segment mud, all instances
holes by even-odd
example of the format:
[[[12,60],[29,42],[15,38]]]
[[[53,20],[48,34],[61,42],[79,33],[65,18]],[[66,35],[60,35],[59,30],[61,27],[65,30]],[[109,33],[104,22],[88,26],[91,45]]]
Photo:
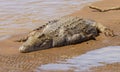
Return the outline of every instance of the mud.
[[[70,58],[78,56],[84,54],[89,51],[104,47],[109,46],[120,46],[120,11],[112,11],[104,13],[96,12],[95,12],[87,7],[87,6],[83,8],[83,9],[72,14],[70,15],[75,16],[79,16],[81,17],[93,19],[114,30],[114,31],[116,35],[115,37],[106,37],[102,34],[95,39],[97,40],[92,40],[85,42],[84,42],[80,44],[72,45],[61,47],[48,49],[34,52],[22,54],[23,53],[19,53],[18,49],[21,45],[23,43],[17,43],[13,41],[21,37],[26,34],[15,35],[10,38],[8,38],[5,40],[1,40],[0,43],[0,72],[34,72],[39,66],[51,63],[57,63],[57,61],[64,61],[66,59],[70,59]],[[116,72],[119,71],[120,68],[118,68],[120,65],[119,63],[114,63],[116,64],[109,64],[105,66],[97,67],[96,67],[91,70],[95,70],[92,72],[108,72],[112,71]],[[105,0],[94,4],[97,6],[98,3],[99,8],[100,7],[103,8],[103,7],[108,5],[108,8],[111,4],[113,6],[114,4],[116,5],[114,6],[119,5],[120,1],[119,0],[113,1],[115,0]],[[23,33],[24,33],[24,30],[20,29]],[[11,30],[11,31],[13,30],[9,29],[7,30]],[[117,2],[116,3],[112,3],[115,2]],[[39,22],[41,21],[36,21]],[[17,31],[16,33],[18,33]],[[21,33],[20,31],[19,33]],[[70,72],[69,70],[68,72]],[[73,72],[72,70],[71,72]]]
[[[88,52],[79,56],[71,58],[72,59],[68,59],[64,61],[57,61],[57,63],[53,63],[42,65],[39,67],[38,66],[37,72],[50,71],[52,72],[57,71],[68,71],[72,70],[74,72],[80,72],[88,70],[86,71],[93,71],[89,69],[93,67],[104,66],[107,64],[118,63],[120,62],[119,54],[120,56],[120,46],[109,46],[107,47],[106,47],[98,49],[91,51]]]
[[[54,48],[43,50],[38,51],[29,53],[19,53],[18,49],[21,44],[22,43],[15,44],[17,43],[13,42],[17,37],[18,39],[18,36],[16,36],[5,41],[0,42],[0,44],[2,44],[0,48],[0,68],[0,72],[4,71],[5,72],[36,72],[36,69],[40,66],[44,64],[53,63],[57,63],[57,61],[65,61],[63,60],[67,59],[83,54],[87,52],[98,48],[105,47],[111,45],[118,45],[120,44],[119,42],[120,38],[119,37],[111,38],[101,38],[105,35],[100,35],[102,36],[97,37],[97,40],[93,40],[89,41],[79,44],[66,46],[62,47]],[[110,41],[117,41],[111,44]],[[4,45],[4,43],[8,43],[10,45]],[[5,49],[1,49],[1,48],[2,47]]]

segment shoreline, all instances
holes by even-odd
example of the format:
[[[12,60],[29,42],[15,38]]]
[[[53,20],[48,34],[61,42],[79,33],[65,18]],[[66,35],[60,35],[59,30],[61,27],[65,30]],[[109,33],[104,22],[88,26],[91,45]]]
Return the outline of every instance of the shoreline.
[[[88,8],[88,6],[83,7],[80,11],[75,12],[72,14],[66,16],[79,16],[79,17],[83,17],[83,18],[89,18],[89,19],[92,19],[103,24],[104,25],[108,27],[114,31],[116,35],[119,35],[114,37],[106,37],[103,34],[100,34],[100,36],[97,37],[96,40],[90,40],[91,41],[83,42],[84,43],[76,44],[76,45],[69,45],[70,46],[58,47],[58,48],[51,48],[51,49],[47,49],[47,50],[41,50],[41,51],[31,52],[32,53],[22,54],[22,53],[19,53],[18,49],[20,45],[21,45],[22,43],[17,43],[13,41],[19,38],[19,37],[24,36],[25,34],[22,35],[16,35],[12,37],[13,37],[3,41],[0,41],[0,45],[1,47],[0,47],[0,55],[3,55],[3,56],[14,56],[14,55],[17,56],[17,57],[14,58],[20,57],[18,61],[14,61],[14,62],[12,66],[14,67],[15,66],[15,68],[10,68],[9,65],[8,68],[7,68],[8,70],[12,70],[12,69],[19,69],[19,68],[16,68],[16,64],[18,64],[20,62],[20,60],[22,60],[21,57],[23,57],[23,60],[27,65],[24,64],[19,66],[21,66],[21,70],[18,70],[23,72],[24,69],[25,72],[29,72],[29,70],[33,70],[39,66],[43,64],[47,64],[47,63],[55,63],[56,61],[58,61],[58,60],[65,60],[65,59],[68,59],[83,54],[89,51],[94,50],[94,49],[98,49],[98,48],[106,47],[106,46],[120,46],[120,10],[116,10],[116,11],[109,11],[109,12],[94,12],[94,10],[92,10],[92,9]],[[96,6],[101,8],[104,8],[105,9],[109,8],[111,5],[114,6],[114,5],[116,6],[116,5],[120,5],[119,3],[120,3],[120,1],[118,0],[117,1],[114,1],[114,0],[102,0],[102,1],[98,1],[98,2],[92,3],[92,5]],[[111,70],[115,71],[114,68],[112,66],[119,66],[120,64],[117,65],[116,64],[114,65],[114,64],[110,64],[110,67],[108,68],[108,67],[105,67],[103,66],[103,67],[96,67],[96,68],[91,69],[93,70],[93,72],[96,72],[96,69],[98,69],[99,71],[97,71],[97,72],[106,72],[110,68]],[[1,68],[0,68],[0,71],[2,71],[5,70],[4,72],[6,71],[7,72],[4,68],[6,69],[5,67],[5,65],[1,65],[1,62],[0,62],[0,65],[3,67],[3,70],[1,70]],[[29,62],[26,61],[30,61],[31,63],[33,63],[33,65],[31,67],[29,67]],[[6,58],[3,58],[3,60],[9,60],[9,58],[6,57]],[[26,66],[28,65],[28,68],[24,68],[23,66],[25,65]],[[7,63],[6,61],[2,61]],[[105,69],[106,71],[102,70]],[[34,62],[36,65],[34,65]],[[22,67],[23,67],[23,70]]]
[[[54,19],[64,16],[68,14],[70,14],[78,10],[83,7],[87,4],[93,3],[94,1],[98,1],[96,0],[82,0],[78,1],[80,0],[75,1],[69,0],[70,1],[65,0],[59,1],[54,0],[50,1],[38,1],[40,0],[32,1],[19,1],[22,3],[18,3],[20,2],[18,1],[13,0],[13,1],[6,0],[4,1],[0,1],[1,7],[0,14],[1,12],[0,17],[1,15],[0,22],[1,20],[0,29],[0,36],[5,35],[10,35],[19,34],[23,32],[27,32],[30,31],[35,28],[43,24],[43,23],[52,19]],[[23,10],[19,11],[19,9],[20,8]],[[23,4],[24,3],[26,4]]]

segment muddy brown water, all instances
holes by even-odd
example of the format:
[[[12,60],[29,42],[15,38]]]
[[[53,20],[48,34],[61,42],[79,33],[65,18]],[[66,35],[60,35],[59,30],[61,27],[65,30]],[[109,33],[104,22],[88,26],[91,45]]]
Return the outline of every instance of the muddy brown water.
[[[0,0],[0,36],[16,34],[34,29],[35,28],[41,24],[45,21],[48,21],[52,19],[66,15],[76,11],[77,10],[78,10],[84,6],[84,5],[92,2],[96,1],[98,0]]]

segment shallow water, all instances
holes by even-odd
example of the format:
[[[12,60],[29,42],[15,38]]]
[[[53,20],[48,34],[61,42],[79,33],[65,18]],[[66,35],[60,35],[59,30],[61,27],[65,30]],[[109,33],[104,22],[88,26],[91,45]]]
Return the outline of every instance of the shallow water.
[[[86,4],[96,1],[99,1],[97,0],[0,0],[0,36],[6,35],[17,34],[21,32],[24,32],[28,30],[31,30],[36,27],[40,25],[41,23],[42,25],[42,21],[51,19],[52,18],[60,17],[71,13],[75,11],[80,9],[81,8]]]
[[[50,71],[52,72],[55,71],[53,72],[58,71],[63,71],[65,72],[69,70],[69,71],[78,72],[84,71],[87,70],[89,71],[90,68],[98,66],[103,66],[107,64],[110,64],[120,62],[120,46],[108,46],[110,47],[106,47],[99,49],[91,51],[88,52],[79,56],[75,57],[71,59],[65,60],[67,61],[60,62],[60,61],[57,63],[53,64],[49,64],[43,65],[37,68],[36,72],[42,72],[47,71],[45,72]]]

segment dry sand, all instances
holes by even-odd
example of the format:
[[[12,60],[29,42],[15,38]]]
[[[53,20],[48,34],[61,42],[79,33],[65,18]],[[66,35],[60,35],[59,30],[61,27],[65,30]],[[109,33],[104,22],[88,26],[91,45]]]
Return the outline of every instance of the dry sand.
[[[88,8],[88,6],[87,6],[83,8],[83,9],[72,14],[69,16],[79,16],[85,18],[87,18],[95,20],[112,29],[117,36],[113,37],[106,37],[102,34],[95,39],[97,40],[92,40],[85,42],[84,42],[80,44],[72,45],[61,47],[48,49],[34,52],[22,54],[21,52],[20,54],[18,50],[19,46],[23,43],[17,43],[13,41],[15,40],[24,35],[26,34],[20,35],[16,35],[11,38],[5,39],[7,40],[0,41],[0,72],[20,72],[30,72],[34,71],[37,67],[43,64],[52,63],[57,62],[55,61],[67,59],[72,57],[80,55],[87,52],[91,50],[97,49],[103,47],[109,46],[113,46],[115,45],[120,46],[120,10],[117,10],[105,12],[98,12],[92,9]],[[93,72],[119,72],[120,70],[119,65],[120,67],[120,63],[116,63],[114,64],[110,64],[102,67],[98,67],[92,68]],[[120,6],[120,0],[102,0],[104,1],[97,2],[91,5],[96,6],[102,9],[104,8],[105,9],[115,6],[115,7]]]

